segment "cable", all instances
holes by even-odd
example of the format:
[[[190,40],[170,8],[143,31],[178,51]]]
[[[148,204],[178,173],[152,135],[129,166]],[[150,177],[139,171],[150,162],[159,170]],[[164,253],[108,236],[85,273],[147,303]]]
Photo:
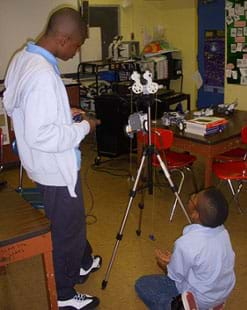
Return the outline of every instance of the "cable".
[[[95,224],[97,221],[97,217],[94,215],[92,213],[93,210],[95,205],[95,201],[94,196],[89,184],[88,180],[88,176],[89,170],[91,166],[90,163],[85,169],[85,171],[83,175],[84,182],[83,183],[86,187],[88,191],[89,195],[91,201],[90,206],[88,211],[86,211],[86,224],[89,225]],[[92,145],[94,148],[94,143],[88,142],[87,140],[87,144],[92,144]],[[94,151],[94,149],[92,147],[91,151],[95,152]]]
[[[134,178],[132,174],[133,169],[132,160],[133,144],[133,142],[131,138],[130,140],[130,144],[129,159],[129,170],[130,180],[132,181]],[[133,93],[131,92],[130,110],[130,114],[134,113],[133,112]]]
[[[120,159],[111,159],[101,162],[100,165],[92,164],[91,166],[92,170],[108,174],[113,176],[120,177],[129,177],[130,175],[129,171],[128,170],[124,168],[121,168],[117,167],[117,168],[106,166],[108,167],[102,167],[102,164],[105,164],[114,162],[123,160],[123,158],[118,158]],[[116,171],[121,172],[121,171],[124,173],[113,173]]]
[[[90,166],[88,166],[85,171],[84,176],[84,183],[88,191],[90,197],[91,203],[89,210],[86,213],[86,224],[89,225],[95,224],[97,222],[97,218],[96,216],[92,214],[92,212],[94,208],[95,202],[92,190],[91,189],[88,182],[88,174]],[[88,219],[92,219],[91,221]]]
[[[154,232],[154,217],[156,210],[155,211],[156,201],[156,194],[155,192],[156,186],[154,186],[154,180],[156,173],[156,171],[153,171],[153,176],[152,174],[153,181],[152,179],[154,191],[152,197],[151,220],[151,233],[149,235],[149,239],[153,241],[155,241],[156,240]],[[157,118],[158,102],[157,98],[157,94],[156,92],[155,97],[153,103],[155,103],[155,108],[154,123],[155,125],[154,130],[156,130]]]
[[[108,164],[113,162],[122,161],[126,158],[119,158],[117,159],[109,159],[104,161],[100,164],[101,166],[97,166],[94,162],[94,164],[88,164],[85,168],[83,176],[84,181],[83,183],[85,186],[89,194],[90,204],[89,210],[86,213],[86,224],[89,225],[95,224],[97,221],[97,217],[92,213],[95,206],[95,201],[94,197],[93,192],[88,181],[88,176],[90,168],[95,171],[109,174],[113,176],[122,177],[129,177],[129,172],[127,169],[116,167],[117,168],[111,167],[103,167],[102,168],[102,164]],[[95,142],[96,141],[92,142],[87,141],[86,143],[92,145],[91,150],[94,154],[95,152]],[[114,171],[122,172],[121,171],[124,173],[114,173]],[[89,158],[90,158],[94,157],[89,154]]]

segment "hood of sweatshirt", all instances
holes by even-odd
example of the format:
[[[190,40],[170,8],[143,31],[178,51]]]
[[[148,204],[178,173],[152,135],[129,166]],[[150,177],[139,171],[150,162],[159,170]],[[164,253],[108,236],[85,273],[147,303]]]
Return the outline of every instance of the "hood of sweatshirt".
[[[17,53],[14,57],[8,70],[5,80],[5,86],[6,90],[4,92],[3,97],[3,101],[4,107],[8,115],[11,117],[14,109],[19,107],[22,101],[20,100],[23,95],[22,91],[24,88],[24,84],[28,81],[30,90],[34,86],[35,80],[34,75],[40,70],[44,70],[44,66],[37,66],[37,61],[36,57],[38,57],[41,62],[46,62],[48,70],[53,70],[51,65],[40,55],[35,55],[26,51],[24,48],[23,50]],[[32,76],[32,79],[29,77]]]

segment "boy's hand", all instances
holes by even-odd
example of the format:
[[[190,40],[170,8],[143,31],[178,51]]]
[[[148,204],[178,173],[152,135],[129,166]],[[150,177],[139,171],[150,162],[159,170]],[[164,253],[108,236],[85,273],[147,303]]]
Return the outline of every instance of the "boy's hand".
[[[171,255],[172,255],[170,251],[166,251],[164,252],[159,249],[156,249],[155,252],[155,257],[157,261],[157,263],[163,270],[166,269],[167,264],[170,262]]]
[[[80,114],[83,114],[87,113],[83,110],[79,108],[72,107],[71,110],[72,117],[73,116]]]
[[[97,120],[96,118],[93,114],[89,113],[86,113],[82,115],[83,120],[89,121],[88,122],[90,126],[90,132],[93,132],[96,128],[96,126],[101,124],[101,122],[98,118]]]
[[[83,121],[81,120],[85,120],[89,123],[90,127],[90,132],[93,132],[95,130],[96,126],[101,124],[101,121],[95,118],[93,114],[89,113],[87,113],[81,109],[77,108],[71,108],[72,118],[73,116],[74,121],[79,122]]]
[[[81,122],[83,119],[84,114],[85,116],[85,111],[81,110],[83,109],[75,108],[71,108],[71,112],[72,116],[74,122]]]

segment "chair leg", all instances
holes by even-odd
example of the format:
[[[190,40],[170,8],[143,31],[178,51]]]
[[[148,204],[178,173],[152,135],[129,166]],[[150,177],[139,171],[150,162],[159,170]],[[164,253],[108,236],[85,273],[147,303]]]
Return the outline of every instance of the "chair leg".
[[[174,170],[171,172],[176,171],[177,171],[181,174],[181,178],[180,183],[178,189],[178,194],[180,194],[184,181],[185,176],[184,175],[183,171],[178,169]],[[170,217],[169,221],[170,219],[170,223],[172,221],[175,211],[178,200],[177,198],[176,198],[173,204],[171,213]],[[184,212],[186,212],[185,210]]]
[[[23,168],[21,163],[20,162],[19,173],[19,185],[18,190],[21,191],[23,186]]]
[[[186,170],[187,170],[191,173],[193,185],[195,190],[195,193],[198,193],[198,188],[194,172],[192,167],[187,166],[186,168],[185,166]]]
[[[3,163],[3,136],[1,132],[0,131],[0,187],[4,187],[7,183],[3,178],[4,173],[3,168],[4,170]],[[1,131],[1,128],[0,130]]]
[[[241,181],[239,184],[237,190],[235,190],[232,183],[231,184],[231,180],[227,180],[229,186],[232,193],[233,197],[234,200],[237,205],[238,209],[240,213],[243,213],[243,211],[240,205],[238,197],[243,185]]]

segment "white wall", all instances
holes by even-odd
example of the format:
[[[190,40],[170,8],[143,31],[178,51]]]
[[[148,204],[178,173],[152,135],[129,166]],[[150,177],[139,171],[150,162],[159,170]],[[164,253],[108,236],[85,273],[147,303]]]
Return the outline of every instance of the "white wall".
[[[143,43],[144,31],[147,30],[152,34],[154,27],[160,25],[164,27],[167,40],[175,47],[181,50],[183,59],[184,83],[184,92],[191,94],[191,98],[192,106],[195,105],[197,93],[192,79],[192,75],[195,71],[197,67],[196,60],[197,47],[196,46],[197,39],[196,10],[196,0],[162,0],[158,1],[136,0],[132,0],[131,6],[125,8],[121,7],[120,14],[120,30],[125,40],[130,40],[130,34],[134,32],[136,40],[140,40],[141,48]],[[65,0],[66,4],[61,0],[0,0],[0,36],[1,40],[0,51],[0,79],[4,78],[6,69],[10,59],[16,51],[20,48],[30,39],[35,39],[40,34],[46,23],[48,16],[52,10],[59,5],[70,5],[77,7],[77,0]],[[70,72],[76,72],[79,61],[79,55],[76,55],[72,60],[65,62],[60,61],[60,68],[63,73]],[[119,5],[123,4],[123,0],[89,0],[89,5]]]
[[[35,40],[40,34],[44,28],[47,21],[47,17],[54,8],[64,3],[60,0],[0,0],[0,36],[1,40],[0,51],[0,79],[4,78],[7,66],[11,58],[17,50],[23,47],[28,40]],[[78,54],[75,58],[66,62],[61,62],[60,69],[61,67],[62,72],[71,72],[76,71],[77,65],[79,61],[79,57]],[[76,0],[66,0],[66,4],[76,8],[77,2]]]

